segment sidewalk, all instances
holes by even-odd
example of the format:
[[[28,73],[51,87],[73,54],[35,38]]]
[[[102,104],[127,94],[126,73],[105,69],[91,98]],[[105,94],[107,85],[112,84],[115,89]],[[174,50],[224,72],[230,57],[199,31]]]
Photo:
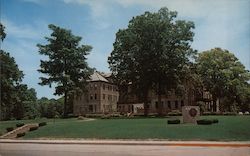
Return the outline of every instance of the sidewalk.
[[[0,144],[3,143],[19,143],[23,144],[27,143],[32,144],[77,144],[82,145],[80,144],[91,145],[137,145],[164,146],[184,146],[188,147],[192,146],[207,147],[249,147],[250,149],[250,141],[242,142],[232,141],[234,142],[227,142],[207,141],[164,141],[144,140],[93,140],[89,139],[73,140],[28,140],[8,139],[0,139]]]

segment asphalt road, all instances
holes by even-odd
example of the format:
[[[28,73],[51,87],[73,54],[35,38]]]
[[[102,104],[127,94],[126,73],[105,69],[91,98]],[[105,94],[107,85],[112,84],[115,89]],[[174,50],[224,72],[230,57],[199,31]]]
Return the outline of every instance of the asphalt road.
[[[174,146],[166,146],[144,145],[92,145],[70,144],[39,144],[23,143],[25,144],[17,143],[0,143],[0,156],[114,156],[112,155],[119,156],[168,156],[166,155],[175,156],[234,156],[250,156],[250,148],[248,147],[198,147],[190,146],[192,147]]]

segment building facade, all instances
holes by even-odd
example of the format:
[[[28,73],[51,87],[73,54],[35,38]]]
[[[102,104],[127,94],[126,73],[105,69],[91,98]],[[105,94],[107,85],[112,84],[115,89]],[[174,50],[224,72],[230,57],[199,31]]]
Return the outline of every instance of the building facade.
[[[91,76],[87,86],[87,92],[78,97],[74,100],[73,109],[73,113],[76,115],[82,115],[92,113],[109,113],[117,111],[117,104],[119,97],[118,86],[113,83],[111,74],[107,74],[101,73],[95,71]]]
[[[120,97],[117,106],[118,111],[124,113],[129,113],[127,112],[136,113],[144,113],[144,105],[143,101],[139,99],[136,95],[131,92],[130,86],[128,86],[127,89],[120,90]],[[181,111],[181,107],[187,105],[192,105],[192,103],[190,103],[190,98],[192,97],[188,97],[187,94],[186,94],[182,96],[178,96],[176,95],[174,90],[170,91],[168,91],[167,94],[161,96],[162,113],[165,114],[172,111]],[[159,106],[158,99],[158,95],[152,90],[150,90],[148,94],[148,103],[147,105],[148,113],[157,113],[158,111]]]

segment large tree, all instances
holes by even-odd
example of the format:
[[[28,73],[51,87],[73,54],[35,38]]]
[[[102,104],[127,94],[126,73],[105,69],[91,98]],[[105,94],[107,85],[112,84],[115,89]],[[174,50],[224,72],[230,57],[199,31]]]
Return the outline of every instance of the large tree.
[[[71,31],[51,24],[48,26],[50,30],[52,30],[51,36],[45,39],[49,42],[46,45],[38,44],[39,49],[39,53],[42,55],[48,56],[48,59],[44,60],[41,60],[40,68],[38,71],[48,76],[44,77],[40,77],[41,81],[40,85],[47,85],[51,86],[54,82],[56,84],[55,91],[54,95],[64,95],[64,116],[67,117],[67,108],[68,98],[70,94],[78,93],[84,90],[88,79],[91,74],[92,70],[88,65],[86,61],[86,55],[88,55],[92,48],[91,46],[87,45],[80,45],[81,37],[73,35]]]
[[[162,8],[157,13],[146,12],[142,15],[134,17],[129,22],[128,28],[119,30],[116,35],[116,39],[114,44],[114,49],[111,53],[111,55],[108,59],[111,70],[121,83],[132,83],[133,90],[140,95],[138,96],[143,98],[145,114],[147,114],[147,98],[149,89],[154,89],[158,96],[158,107],[159,115],[161,115],[162,111],[161,95],[167,90],[175,89],[181,82],[182,68],[189,63],[188,57],[195,52],[190,48],[190,44],[193,39],[194,34],[192,30],[194,27],[194,23],[189,21],[180,20],[176,20],[177,12],[170,11],[166,8]]]
[[[11,119],[9,118],[13,117],[13,110],[17,103],[18,91],[20,84],[24,75],[23,75],[22,71],[20,71],[17,64],[16,63],[14,58],[10,56],[10,54],[2,50],[0,50],[0,60],[1,69],[0,73],[1,87],[0,85],[1,93],[1,118],[4,119]]]
[[[18,66],[15,61],[14,57],[11,57],[9,53],[2,50],[0,50],[0,78],[1,82],[0,89],[1,89],[0,94],[0,119],[9,119],[13,118],[20,119],[24,117],[25,116],[29,116],[26,114],[30,114],[32,108],[32,115],[33,119],[37,115],[35,109],[36,94],[34,89],[28,89],[27,85],[23,84],[22,83],[22,79],[24,75],[22,71],[20,70],[19,70]],[[6,36],[4,29],[5,28],[0,22],[0,37],[2,41]]]
[[[0,24],[0,39],[3,41],[6,36],[5,30],[3,29],[5,29],[4,24],[3,26],[1,22]]]
[[[250,78],[249,71],[245,69],[244,65],[231,53],[228,50],[224,50],[220,48],[216,48],[200,53],[197,59],[197,70],[201,77],[205,88],[212,94],[213,102],[213,111],[217,111],[216,105],[216,101],[222,99],[220,98],[227,97],[231,102],[235,102],[240,104],[245,94],[245,90],[249,90],[249,86],[248,82]]]

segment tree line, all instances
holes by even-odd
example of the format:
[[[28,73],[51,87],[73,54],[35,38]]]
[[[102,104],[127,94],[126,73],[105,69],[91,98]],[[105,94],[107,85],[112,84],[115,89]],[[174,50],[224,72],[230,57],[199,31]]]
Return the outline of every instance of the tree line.
[[[132,83],[132,91],[145,103],[145,115],[147,115],[148,94],[150,90],[154,90],[158,96],[158,114],[162,114],[162,106],[161,102],[162,96],[171,90],[175,90],[176,94],[182,95],[185,94],[187,85],[197,91],[209,90],[215,103],[218,99],[222,110],[232,111],[236,109],[244,111],[249,111],[250,95],[250,76],[249,71],[245,69],[244,65],[229,51],[221,48],[216,48],[203,52],[198,52],[191,47],[194,35],[195,24],[191,21],[177,19],[177,12],[168,10],[167,8],[162,8],[157,12],[146,12],[143,14],[132,18],[129,22],[127,28],[118,30],[111,54],[108,58],[109,67],[115,78],[116,82],[121,88],[129,83]],[[47,57],[46,61],[41,59],[39,72],[45,75],[40,78],[40,85],[49,85],[56,84],[54,95],[63,95],[62,99],[56,100],[44,98],[37,100],[35,90],[27,88],[27,85],[21,83],[24,75],[19,69],[14,59],[6,51],[1,50],[1,115],[2,119],[16,118],[28,116],[26,112],[35,112],[39,110],[40,115],[48,117],[45,112],[56,110],[58,116],[62,116],[66,117],[72,107],[72,99],[86,91],[86,84],[94,69],[88,66],[86,57],[90,52],[92,47],[88,45],[80,44],[81,37],[73,35],[71,31],[51,24],[48,27],[52,32],[49,37],[45,37],[47,44],[38,44],[39,53]],[[6,36],[3,25],[1,23],[1,37],[2,41]],[[217,111],[214,104],[212,111]],[[37,105],[34,107],[27,107],[33,105]],[[43,108],[46,104],[47,108]]]

